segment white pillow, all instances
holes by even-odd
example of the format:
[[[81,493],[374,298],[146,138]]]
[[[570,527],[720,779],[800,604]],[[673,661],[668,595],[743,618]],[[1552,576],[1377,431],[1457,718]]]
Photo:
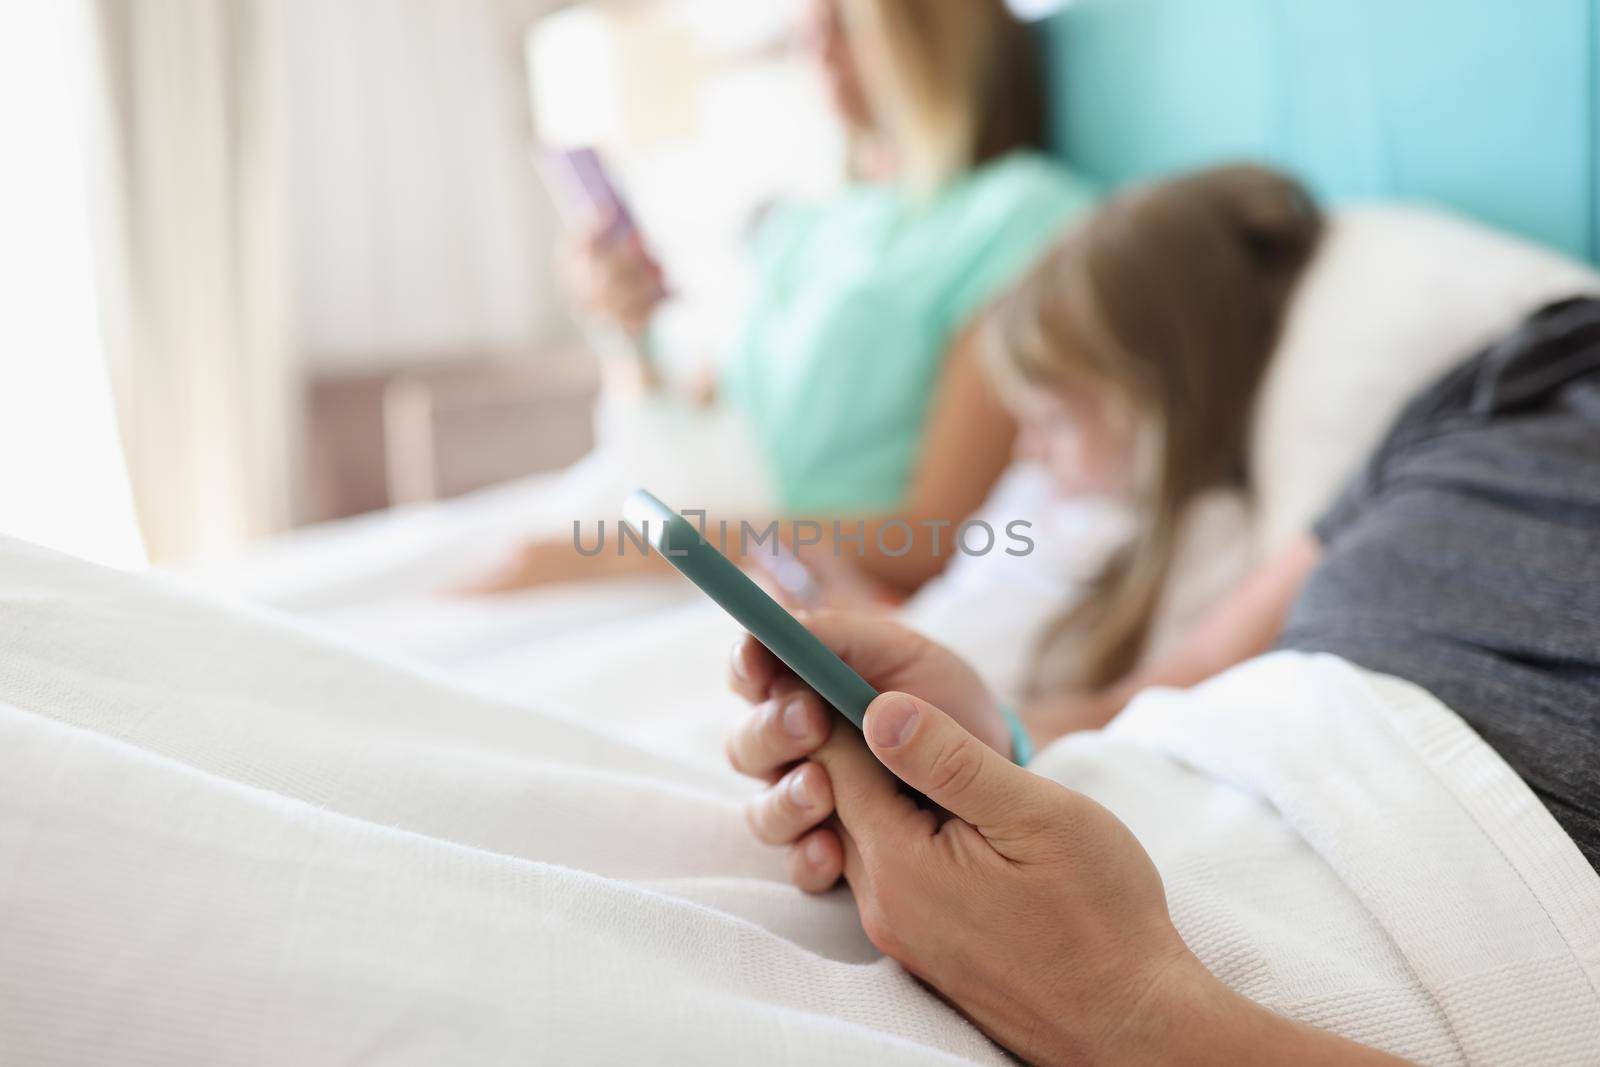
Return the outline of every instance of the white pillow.
[[[1259,498],[1257,533],[1264,551],[1313,522],[1377,443],[1404,402],[1421,387],[1545,303],[1580,293],[1600,293],[1600,274],[1550,250],[1438,211],[1406,206],[1360,206],[1333,212],[1322,246],[1301,283],[1257,408],[1253,455]]]

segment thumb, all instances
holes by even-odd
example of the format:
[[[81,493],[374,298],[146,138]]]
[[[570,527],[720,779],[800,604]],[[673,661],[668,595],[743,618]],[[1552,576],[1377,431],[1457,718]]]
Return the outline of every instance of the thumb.
[[[905,693],[890,692],[879,695],[868,707],[864,722],[868,744],[882,763],[907,784],[986,835],[1031,825],[1034,790],[1040,780],[974,736],[947,714],[927,702]]]

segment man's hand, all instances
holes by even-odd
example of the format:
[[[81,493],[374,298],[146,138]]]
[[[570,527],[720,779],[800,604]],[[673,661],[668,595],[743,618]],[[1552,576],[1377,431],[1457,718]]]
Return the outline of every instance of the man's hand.
[[[804,620],[814,633],[883,692],[867,710],[864,733],[834,727],[820,700],[752,639],[734,646],[733,688],[758,707],[729,734],[728,756],[736,768],[775,783],[747,808],[752,829],[763,841],[789,846],[791,878],[803,889],[818,893],[847,878],[869,940],[934,989],[998,1042],[1032,1063],[1393,1065],[1400,1061],[1275,1014],[1226,988],[1190,952],[1170,920],[1160,875],[1140,844],[1119,820],[1091,799],[1011,763],[1006,726],[974,672],[951,653],[892,622],[868,617],[818,614]],[[928,811],[899,788],[902,781],[943,809]]]
[[[1122,823],[1094,801],[1011,763],[925,699],[887,692],[868,708],[866,733],[871,753],[853,736],[839,736],[815,754],[836,804],[845,874],[856,899],[864,930],[875,945],[943,994],[995,1039],[1032,1062],[1144,1062],[1162,1035],[1147,1032],[1152,1009],[1193,979],[1197,964],[1169,919],[1161,880],[1146,853]],[[925,795],[952,817],[921,808],[897,788],[896,777]]]
[[[812,757],[833,799],[844,870],[869,940],[937,991],[994,1039],[1032,1064],[1395,1064],[1398,1060],[1283,1018],[1226,988],[1190,952],[1170,920],[1160,875],[1140,844],[1114,815],[1085,796],[1013,764],[926,699],[890,691],[873,702],[866,715],[866,746],[854,731],[838,730]],[[897,777],[943,809],[939,813],[920,807],[898,788]]]
[[[764,843],[789,846],[791,878],[801,887],[818,893],[836,884],[843,870],[843,850],[835,829],[825,824],[834,813],[834,800],[823,768],[804,762],[835,734],[856,733],[848,725],[838,724],[832,710],[758,642],[747,636],[734,645],[731,666],[731,688],[756,706],[730,730],[726,754],[737,771],[767,781],[770,787],[751,801],[746,810],[751,829]],[[799,616],[813,634],[877,688],[915,691],[953,711],[974,735],[1007,760],[1012,750],[1009,729],[981,679],[960,658],[925,637],[880,617],[817,611]]]

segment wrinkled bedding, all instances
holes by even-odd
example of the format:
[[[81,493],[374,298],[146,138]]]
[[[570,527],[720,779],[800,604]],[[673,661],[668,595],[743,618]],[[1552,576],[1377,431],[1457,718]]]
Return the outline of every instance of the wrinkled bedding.
[[[658,726],[631,736],[585,721],[580,705],[548,710],[464,691],[447,674],[359,646],[319,626],[246,605],[194,597],[170,581],[106,572],[11,541],[0,545],[0,1047],[7,1062],[745,1062],[1006,1063],[1002,1053],[864,941],[846,894],[807,898],[783,883],[779,857],[748,839],[737,805],[749,788],[720,765],[719,735],[732,698],[664,710],[635,698],[628,717]],[[1043,751],[1033,768],[1098,798],[1131,825],[1158,863],[1180,932],[1222,980],[1281,1011],[1427,1063],[1586,1063],[1600,1043],[1600,881],[1522,783],[1442,705],[1415,688],[1326,657],[1281,654],[1247,664],[1191,692],[1150,692],[1107,731],[1070,737]],[[650,653],[719,672],[726,642],[710,640],[720,621],[711,616],[658,638]]]

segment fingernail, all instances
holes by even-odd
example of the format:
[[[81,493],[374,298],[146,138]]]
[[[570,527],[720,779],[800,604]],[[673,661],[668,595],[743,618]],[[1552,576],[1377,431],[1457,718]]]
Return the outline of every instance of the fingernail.
[[[804,699],[794,699],[784,707],[781,716],[783,728],[787,734],[798,740],[803,740],[809,737],[813,731]]]
[[[908,740],[915,727],[918,716],[918,709],[910,699],[905,697],[893,697],[882,703],[872,717],[872,737],[875,743],[884,748],[898,747]]]
[[[797,771],[790,776],[787,787],[789,797],[794,806],[801,810],[808,810],[814,805],[807,786],[806,775],[801,771]]]
[[[730,668],[734,675],[741,680],[749,680],[743,654],[745,643],[744,638],[739,638],[730,649]]]
[[[827,858],[827,849],[819,836],[814,835],[805,842],[803,849],[804,858],[810,866],[819,867],[823,865]]]

